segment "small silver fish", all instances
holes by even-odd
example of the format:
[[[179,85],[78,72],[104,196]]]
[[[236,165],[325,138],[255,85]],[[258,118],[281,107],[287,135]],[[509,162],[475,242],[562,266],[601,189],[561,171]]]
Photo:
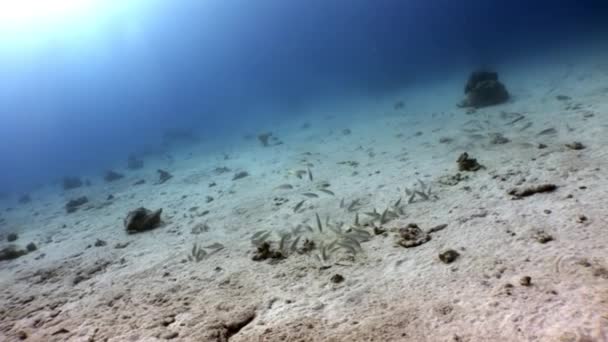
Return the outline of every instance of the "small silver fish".
[[[327,189],[317,189],[320,191],[328,194],[334,196],[335,194],[331,191]]]
[[[224,247],[224,245],[220,243],[216,243],[218,242],[214,243],[210,245],[204,247],[204,248],[211,249],[223,249]]]
[[[293,189],[293,186],[289,184],[283,184],[278,186],[274,189],[281,190],[288,190]]]
[[[320,197],[316,194],[311,192],[305,192],[307,193],[303,193],[302,195],[310,198],[316,198]]]
[[[302,206],[304,204],[306,200],[301,200],[303,201],[298,202],[294,208],[294,210],[293,208],[294,213],[298,212],[298,211]]]

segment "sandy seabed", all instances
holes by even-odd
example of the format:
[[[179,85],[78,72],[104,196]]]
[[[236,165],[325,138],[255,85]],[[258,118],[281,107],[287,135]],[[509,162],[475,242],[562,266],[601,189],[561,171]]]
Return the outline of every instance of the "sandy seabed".
[[[605,53],[563,63],[498,68],[513,98],[506,104],[470,111],[454,106],[461,98],[464,72],[444,81],[403,90],[385,98],[315,109],[304,119],[265,127],[275,137],[266,148],[254,137],[207,153],[202,145],[194,144],[171,151],[173,163],[161,156],[145,158],[145,168],[135,171],[119,170],[126,178],[108,183],[97,177],[91,186],[65,191],[51,185],[32,193],[29,204],[5,203],[1,217],[4,248],[8,231],[19,233],[18,247],[33,241],[39,249],[14,260],[0,262],[0,341],[12,341],[446,341],[608,341],[608,64]],[[161,227],[141,233],[128,235],[122,222],[129,211],[142,206],[151,209],[163,208]],[[477,171],[459,171],[456,160],[464,151],[485,167]],[[519,197],[510,191],[554,183],[556,190]],[[65,202],[83,195],[90,200],[72,213],[66,213]],[[157,185],[157,168],[169,171],[174,177]],[[459,256],[447,264],[438,256],[450,249]],[[266,256],[256,252],[266,241],[271,249]],[[192,259],[194,243],[205,251]],[[313,249],[306,251],[305,239],[316,242]],[[248,176],[234,177],[243,170]]]

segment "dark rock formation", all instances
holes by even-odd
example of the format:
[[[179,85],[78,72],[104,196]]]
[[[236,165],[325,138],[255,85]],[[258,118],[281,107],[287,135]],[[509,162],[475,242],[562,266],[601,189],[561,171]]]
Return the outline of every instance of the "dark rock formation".
[[[399,235],[400,239],[396,242],[403,247],[408,248],[415,247],[423,244],[431,240],[431,236],[428,232],[424,232],[417,224],[411,223],[404,227],[399,229]]]
[[[447,264],[454,262],[460,255],[458,252],[452,249],[449,249],[439,254],[439,259],[443,262]]]
[[[476,159],[474,158],[470,158],[468,154],[469,153],[464,152],[464,153],[460,155],[457,161],[459,169],[459,171],[477,171],[483,168],[484,168],[484,166],[478,163]]]
[[[250,175],[249,174],[249,173],[245,171],[242,171],[235,173],[232,179],[233,181],[236,180],[244,178]]]
[[[260,142],[264,147],[280,145],[284,143],[280,140],[275,136],[274,136],[272,132],[266,132],[258,135],[257,137]]]
[[[103,240],[99,239],[98,238],[94,244],[95,247],[102,247],[107,245],[107,242]]]
[[[65,206],[67,214],[68,213],[72,213],[78,210],[83,204],[88,203],[88,198],[85,196],[83,196],[78,198],[70,200]]]
[[[16,241],[18,238],[18,234],[16,233],[9,233],[7,236],[7,241],[10,242]]]
[[[81,179],[77,177],[65,177],[62,182],[64,191],[65,190],[69,190],[81,187],[83,183]]]
[[[141,232],[153,229],[159,226],[161,222],[161,218],[162,208],[155,211],[152,211],[142,207],[140,207],[128,213],[128,214],[124,221],[124,225],[126,229],[129,234]]]
[[[157,172],[159,175],[159,180],[157,184],[162,184],[164,183],[173,177],[170,173],[164,170],[160,169],[158,169]]]
[[[337,284],[342,283],[345,279],[342,275],[338,274],[334,274],[330,279],[331,282]]]
[[[0,249],[0,261],[8,260],[12,260],[20,257],[27,254],[27,252],[28,251],[19,249],[14,245],[10,245]]]
[[[272,133],[270,132],[264,132],[266,133],[262,133],[257,136],[258,139],[262,145],[262,146],[267,147],[269,146],[269,140],[272,135]]]
[[[278,250],[272,249],[270,244],[268,242],[264,242],[257,246],[256,251],[252,257],[252,261],[261,261],[269,259],[273,259],[277,260],[284,259],[285,257],[282,252]]]
[[[124,175],[119,173],[112,170],[107,170],[104,176],[104,180],[107,182],[112,182],[120,179],[124,177]]]
[[[462,107],[470,107],[477,108],[495,105],[506,102],[510,96],[504,85],[498,79],[498,75],[496,72],[486,71],[475,71],[470,76],[465,86],[464,92],[467,98],[458,105]]]
[[[37,250],[38,249],[35,243],[31,242],[30,243],[26,245],[26,248],[28,252],[32,252]]]
[[[128,158],[127,167],[130,170],[137,170],[143,168],[144,164],[143,160],[139,159],[134,155],[130,155]]]

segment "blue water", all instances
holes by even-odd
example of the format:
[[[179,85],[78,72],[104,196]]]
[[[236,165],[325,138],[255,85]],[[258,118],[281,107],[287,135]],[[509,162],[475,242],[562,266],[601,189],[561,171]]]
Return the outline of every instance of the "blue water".
[[[184,1],[135,1],[90,14],[86,18],[40,30],[13,32],[5,29],[0,35],[0,192],[24,192],[39,184],[47,184],[65,175],[101,174],[105,169],[124,165],[128,154],[161,145],[164,132],[169,129],[193,129],[206,140],[218,143],[291,116],[297,119],[303,109],[310,109],[325,100],[375,96],[396,88],[411,86],[428,79],[441,80],[444,73],[460,70],[465,78],[472,66],[491,66],[513,59],[523,59],[594,36],[602,36],[608,12],[606,1],[515,1],[317,0],[297,1],[271,0],[259,1],[238,0]]]

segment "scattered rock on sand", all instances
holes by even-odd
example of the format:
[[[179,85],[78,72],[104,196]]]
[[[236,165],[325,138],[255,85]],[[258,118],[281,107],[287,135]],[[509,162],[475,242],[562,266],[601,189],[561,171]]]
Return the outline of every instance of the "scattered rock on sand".
[[[99,239],[98,238],[94,244],[95,247],[102,247],[107,245],[107,242],[103,240]]]
[[[463,152],[459,157],[457,161],[458,165],[459,171],[477,171],[483,168],[484,168],[484,166],[478,163],[476,159],[474,158],[470,158],[467,152]]]
[[[547,233],[541,230],[537,231],[531,236],[535,239],[535,240],[542,244],[544,244],[553,240],[553,237]]]
[[[27,254],[27,250],[18,249],[16,245],[8,245],[0,250],[0,261],[8,260],[12,260],[20,257]]]
[[[267,147],[269,146],[269,140],[272,135],[272,133],[270,132],[264,132],[266,133],[262,133],[257,136],[258,139],[262,145],[262,146]]]
[[[157,172],[159,175],[159,180],[157,184],[162,184],[164,183],[173,177],[170,173],[164,170],[160,169],[158,169]]]
[[[233,181],[236,180],[244,178],[250,175],[249,174],[249,173],[245,171],[240,171],[235,174],[232,179]]]
[[[65,190],[69,190],[81,187],[83,183],[81,179],[77,177],[65,177],[63,180],[63,189]]]
[[[70,200],[65,206],[67,214],[68,213],[72,213],[76,211],[84,204],[88,203],[88,198],[85,196],[83,196],[78,198]]]
[[[458,252],[452,249],[449,249],[439,254],[439,259],[444,263],[448,264],[454,262],[460,255]]]
[[[552,192],[556,190],[557,186],[555,184],[551,184],[543,184],[535,186],[531,186],[522,188],[516,188],[509,190],[508,194],[514,196],[514,199],[522,199],[520,198],[531,196],[538,193]]]
[[[35,243],[31,242],[30,243],[26,245],[26,248],[28,252],[32,252],[37,250],[38,249]]]
[[[431,236],[427,233],[422,230],[417,224],[411,223],[405,227],[399,229],[399,235],[400,239],[396,242],[401,246],[406,248],[415,247],[421,245],[431,240]]]
[[[124,175],[119,173],[112,170],[107,170],[104,176],[104,180],[107,182],[112,182],[123,178],[124,176]]]
[[[504,85],[498,79],[498,75],[496,72],[488,71],[476,71],[471,74],[465,87],[465,91],[466,99],[459,104],[460,107],[469,107],[478,108],[500,104],[506,102],[510,96]]]
[[[337,284],[342,283],[345,279],[342,275],[338,274],[334,274],[330,279],[331,282]]]
[[[526,287],[531,285],[531,277],[529,276],[522,276],[524,277],[520,278],[520,285],[525,286],[527,286]]]
[[[264,147],[280,145],[284,143],[280,140],[275,136],[274,136],[272,132],[266,132],[258,135],[257,137],[260,142]]]
[[[261,261],[269,259],[277,259],[275,260],[283,259],[285,256],[280,251],[272,249],[270,243],[266,242],[262,242],[259,246],[258,245],[256,251],[252,258],[253,261]]]
[[[128,213],[128,214],[124,221],[124,225],[126,229],[129,234],[141,232],[153,229],[159,226],[161,222],[161,218],[162,208],[155,211],[152,211],[142,207],[140,207]]]
[[[576,142],[566,144],[564,145],[570,149],[575,150],[581,150],[586,148],[587,147],[580,142],[574,141]]]
[[[10,242],[16,241],[18,238],[18,234],[16,233],[9,233],[6,238],[7,238],[7,241]]]

